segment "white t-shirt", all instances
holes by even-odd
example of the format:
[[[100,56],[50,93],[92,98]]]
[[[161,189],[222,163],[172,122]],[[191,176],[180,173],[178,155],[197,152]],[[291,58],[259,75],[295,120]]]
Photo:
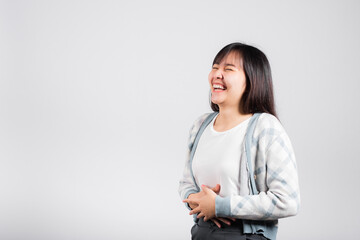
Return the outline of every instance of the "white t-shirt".
[[[242,145],[250,118],[249,118],[232,128],[223,132],[217,132],[213,126],[218,114],[217,114],[205,129],[200,138],[193,158],[192,167],[195,180],[198,186],[205,185],[211,188],[216,186],[216,184],[221,184],[221,189],[219,195],[223,197],[227,196],[238,195],[240,190],[239,185],[240,162],[241,156],[244,152]]]

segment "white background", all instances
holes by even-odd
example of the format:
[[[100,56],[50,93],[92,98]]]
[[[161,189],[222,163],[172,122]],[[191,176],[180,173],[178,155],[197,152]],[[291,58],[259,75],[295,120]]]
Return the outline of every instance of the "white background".
[[[355,239],[360,227],[359,161],[360,83],[360,1],[146,1],[0,1],[0,239],[67,239],[87,240],[138,239],[189,239],[192,220],[177,193],[178,181],[183,171],[189,129],[194,120],[203,113],[210,112],[207,76],[214,56],[223,46],[236,41],[254,45],[266,53],[272,67],[276,100],[279,116],[294,146],[299,172],[302,203],[300,212],[296,217],[280,220],[278,239]]]

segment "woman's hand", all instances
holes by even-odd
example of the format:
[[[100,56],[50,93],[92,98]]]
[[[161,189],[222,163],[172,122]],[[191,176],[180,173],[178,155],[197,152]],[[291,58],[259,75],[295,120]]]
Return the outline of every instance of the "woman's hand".
[[[192,200],[192,203],[190,203],[188,202],[190,208],[193,209],[197,207],[198,205],[199,204],[193,202],[197,202],[205,195],[204,191],[201,191],[197,193],[190,194],[188,197],[189,200]],[[219,194],[220,190],[220,185],[218,184],[213,188],[210,189],[215,192],[217,194]]]
[[[198,218],[204,217],[204,221],[206,221],[215,217],[215,199],[217,194],[211,189],[207,187],[204,185],[201,186],[202,190],[199,194],[199,195],[193,198],[189,198],[182,201],[187,203],[191,206],[197,206],[192,210],[190,211],[190,215],[198,213],[197,219]]]
[[[236,219],[234,218],[228,218],[216,217],[209,220],[213,221],[220,229],[221,227],[221,223],[219,222],[222,222],[230,226],[231,224],[232,223],[228,220],[236,221]]]
[[[202,192],[191,194],[188,197],[189,200],[192,200],[192,203],[188,203],[191,209],[198,207],[198,205],[196,202],[200,201],[201,198],[205,196],[205,192],[204,191],[200,191]],[[228,225],[232,225],[231,224],[230,220],[235,221],[237,220],[234,218],[229,218],[215,217],[210,219],[212,221],[220,228],[221,228],[221,222],[222,222]],[[213,188],[210,189],[213,191],[217,194],[219,194],[221,186],[218,184]]]

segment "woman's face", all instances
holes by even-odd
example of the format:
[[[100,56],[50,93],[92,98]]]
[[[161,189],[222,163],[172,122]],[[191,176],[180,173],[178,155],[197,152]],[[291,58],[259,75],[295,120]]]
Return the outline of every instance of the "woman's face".
[[[241,98],[245,90],[246,84],[246,78],[244,70],[243,70],[241,58],[239,56],[236,52],[231,52],[225,57],[224,57],[220,63],[216,63],[212,66],[212,70],[209,74],[208,78],[211,90],[211,101],[215,104],[219,105],[219,107],[234,107],[238,109]]]

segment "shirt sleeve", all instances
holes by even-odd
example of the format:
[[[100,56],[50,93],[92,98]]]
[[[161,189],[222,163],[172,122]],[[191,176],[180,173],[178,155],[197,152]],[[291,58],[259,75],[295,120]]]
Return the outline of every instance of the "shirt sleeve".
[[[188,144],[187,150],[186,153],[186,159],[184,168],[182,176],[179,182],[179,186],[178,191],[180,196],[182,200],[187,199],[190,194],[199,192],[198,191],[198,190],[195,183],[191,173],[190,158],[191,151],[196,132],[195,133],[199,120],[196,120],[192,126],[189,131]],[[190,211],[191,209],[187,203],[185,203],[185,205]]]
[[[265,160],[266,175],[265,180],[267,191],[260,191],[258,195],[239,196],[223,197],[217,196],[215,200],[216,216],[219,217],[231,217],[243,219],[260,220],[272,220],[292,216],[297,214],[300,204],[300,196],[298,180],[297,167],[294,152],[288,136],[285,132],[281,132],[269,145],[261,157]]]

